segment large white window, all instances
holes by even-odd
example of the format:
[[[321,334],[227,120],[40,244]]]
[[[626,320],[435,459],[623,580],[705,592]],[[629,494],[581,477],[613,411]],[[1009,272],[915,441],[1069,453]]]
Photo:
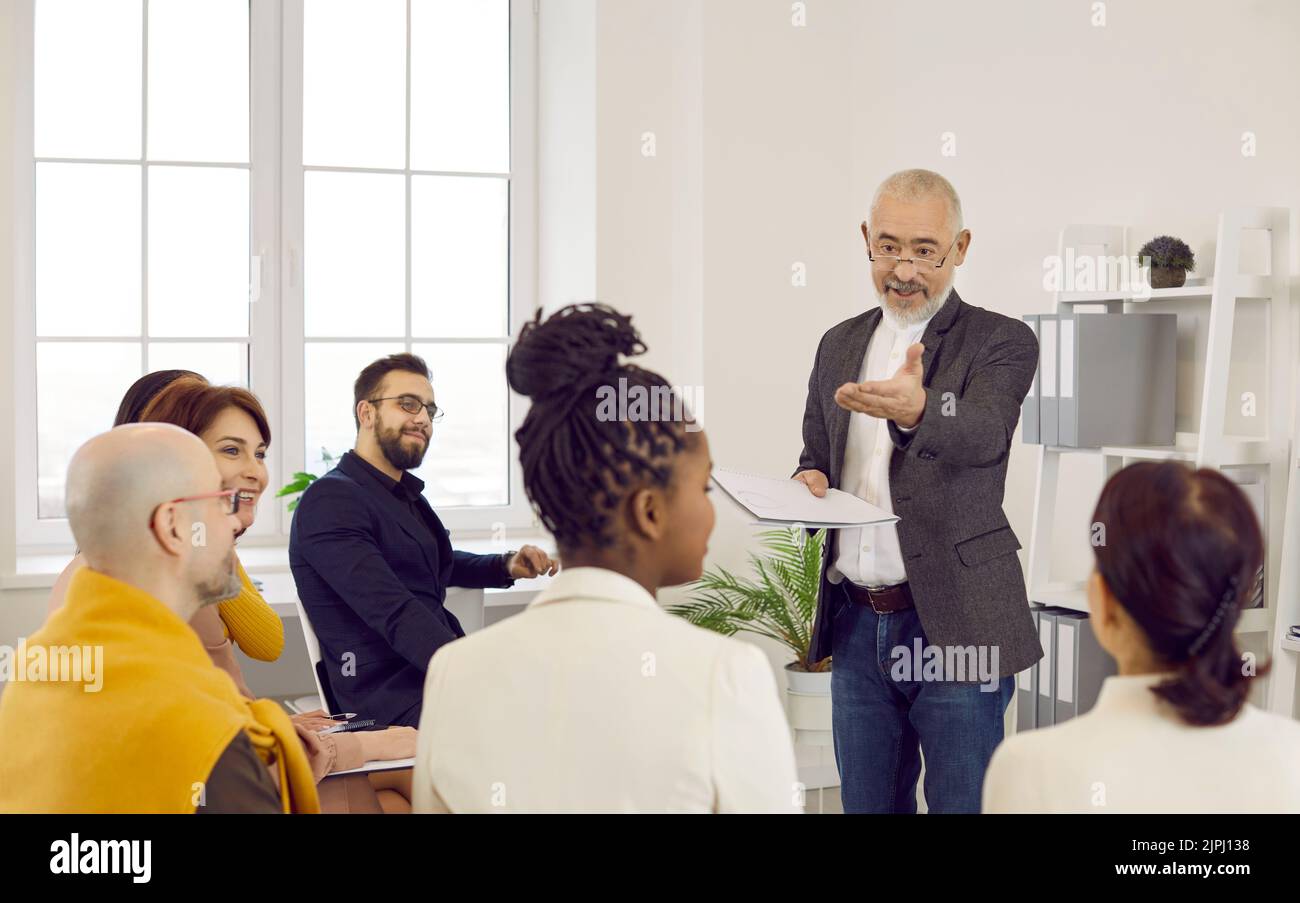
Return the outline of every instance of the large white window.
[[[63,473],[75,447],[110,425],[122,393],[141,373],[162,368],[191,368],[217,383],[246,385],[261,397],[272,423],[271,482],[253,533],[274,542],[288,530],[289,516],[272,494],[297,471],[323,472],[322,449],[337,457],[354,443],[352,382],[365,363],[397,350],[425,356],[443,418],[419,476],[448,525],[467,531],[530,523],[510,438],[522,415],[506,390],[504,366],[508,338],[534,306],[533,11],[530,0],[22,0],[31,37],[18,137],[31,153],[30,177],[17,186],[21,269],[17,335],[29,337],[18,404],[18,535],[25,546],[60,544],[70,539],[63,515]]]

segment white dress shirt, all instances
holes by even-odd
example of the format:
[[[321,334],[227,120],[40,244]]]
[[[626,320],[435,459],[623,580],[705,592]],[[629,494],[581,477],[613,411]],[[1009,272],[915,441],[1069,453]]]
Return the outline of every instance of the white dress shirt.
[[[1183,722],[1173,709],[1149,691],[1151,686],[1165,679],[1161,674],[1107,677],[1093,710],[1062,724],[1015,734],[997,747],[987,772],[983,792],[983,811],[1005,813],[1300,813],[1300,722],[1247,705],[1231,723],[1215,727],[1196,727]]]
[[[652,595],[630,578],[603,568],[567,568],[521,613],[441,647],[433,657],[427,675],[414,774],[413,807],[417,812],[799,812],[801,807],[790,732],[770,663],[756,646],[702,629],[662,610]]]
[[[893,513],[889,481],[889,464],[895,448],[887,427],[888,421],[857,412],[851,413],[839,488],[863,499],[888,513]],[[845,578],[864,586],[897,585],[907,580],[895,523],[835,531],[835,557],[828,571],[829,581],[838,584]],[[883,316],[868,344],[858,382],[888,380],[905,364],[907,349],[920,340],[930,320],[899,328],[888,316]]]

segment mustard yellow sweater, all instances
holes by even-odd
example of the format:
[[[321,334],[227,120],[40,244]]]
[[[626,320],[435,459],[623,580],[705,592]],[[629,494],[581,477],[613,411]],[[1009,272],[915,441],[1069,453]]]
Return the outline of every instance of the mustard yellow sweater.
[[[65,603],[26,643],[27,650],[89,650],[80,657],[93,662],[93,676],[79,664],[54,681],[44,671],[7,687],[0,699],[0,752],[0,812],[93,813],[190,813],[202,802],[202,790],[220,756],[240,731],[245,732],[262,761],[278,770],[282,812],[319,812],[319,803],[310,764],[288,716],[272,700],[244,700],[228,675],[214,666],[191,627],[149,594],[86,567],[73,574]]]
[[[241,583],[241,592],[233,598],[219,603],[218,611],[227,635],[249,657],[263,661],[274,661],[281,655],[284,644],[284,631],[283,622],[254,586],[242,565],[237,560],[237,568]]]

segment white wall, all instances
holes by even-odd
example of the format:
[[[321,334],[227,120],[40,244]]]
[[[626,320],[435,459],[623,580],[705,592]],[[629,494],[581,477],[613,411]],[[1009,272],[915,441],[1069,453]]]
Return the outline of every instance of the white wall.
[[[0,410],[11,411],[13,407],[14,383],[12,343],[14,290],[14,223],[11,215],[16,171],[12,138],[15,115],[14,85],[16,77],[14,11],[11,4],[0,4],[0,352],[6,365],[0,367]],[[12,569],[14,520],[11,503],[0,505],[0,572]],[[12,441],[6,439],[0,442],[0,496],[13,499],[12,475],[14,469]],[[2,433],[13,433],[11,426]]]
[[[870,0],[815,0],[806,4],[807,26],[794,28],[788,0],[601,0],[597,5],[597,282],[601,299],[633,313],[651,349],[647,362],[677,383],[702,367],[707,427],[715,462],[779,475],[792,470],[800,448],[800,416],[816,341],[826,328],[875,304],[858,228],[879,179],[909,165],[933,168],[950,177],[962,196],[973,248],[956,281],[964,300],[1013,316],[1052,309],[1042,285],[1043,258],[1056,252],[1059,230],[1070,221],[1126,223],[1138,244],[1161,231],[1179,235],[1195,249],[1204,274],[1211,275],[1217,213],[1229,205],[1300,206],[1299,5],[1279,0],[1223,5],[1159,0],[1136,4],[1108,3],[1105,27],[1091,25],[1092,4],[1004,0],[996,5],[944,0],[919,8]],[[1005,509],[1022,542],[1027,545],[1036,468],[1033,449],[1016,443],[1009,468]],[[1062,525],[1085,524],[1099,486],[1087,461],[1066,460],[1066,481],[1075,487],[1058,508]],[[751,532],[723,500],[709,563],[742,566]],[[703,346],[681,343],[676,324],[697,314],[674,293],[673,271],[701,266]],[[702,206],[699,245],[684,244],[671,228],[682,206]],[[685,41],[698,41],[700,79],[686,85],[677,69]],[[1064,567],[1086,567],[1086,548],[1077,542],[1053,556]],[[699,105],[698,136],[673,133],[691,120],[681,108]],[[640,135],[657,132],[657,157],[641,156]],[[1242,132],[1256,133],[1258,156],[1241,155]],[[791,266],[807,265],[807,288],[791,287]],[[702,147],[702,175],[694,182],[689,154]],[[944,132],[955,133],[956,156],[941,155]],[[693,8],[701,33],[685,33],[681,23]],[[1257,359],[1244,332],[1238,357]],[[1194,412],[1180,418],[1180,429],[1195,429]],[[1200,376],[1193,367],[1182,382],[1193,389]]]
[[[14,252],[13,196],[16,172],[13,148],[16,39],[13,4],[4,3],[0,5],[0,415],[12,419],[15,394],[13,316],[15,268]],[[15,540],[14,483],[15,461],[12,423],[6,423],[0,431],[0,574],[11,573],[14,568]],[[29,630],[39,604],[24,594],[0,592],[0,643],[11,643]]]
[[[538,24],[538,194],[539,304],[549,311],[570,303],[588,301],[596,298],[596,82],[596,0],[550,0]]]

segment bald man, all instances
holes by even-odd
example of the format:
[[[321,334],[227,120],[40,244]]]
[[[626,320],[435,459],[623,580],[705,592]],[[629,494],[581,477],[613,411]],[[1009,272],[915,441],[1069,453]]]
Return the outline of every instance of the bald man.
[[[72,579],[65,605],[25,644],[25,664],[43,655],[47,666],[6,688],[0,704],[0,811],[49,812],[255,812],[312,811],[316,798],[308,770],[308,792],[300,787],[305,757],[283,712],[268,714],[240,696],[230,676],[214,666],[188,622],[199,608],[232,596],[240,590],[234,555],[239,495],[223,489],[213,456],[200,439],[176,425],[133,423],[99,435],[78,449],[68,469],[66,505],[70,526],[87,564]],[[87,661],[103,658],[97,687],[58,663],[70,660],[58,650],[86,650]],[[282,755],[285,767],[280,789],[267,767]],[[294,748],[284,753],[286,728]]]
[[[234,555],[234,538],[240,526],[230,494],[216,495],[221,488],[221,478],[210,450],[193,433],[169,424],[129,424],[93,438],[78,450],[70,463],[66,488],[66,507],[71,529],[89,568],[148,592],[186,622],[199,608],[237,595],[240,590]]]

